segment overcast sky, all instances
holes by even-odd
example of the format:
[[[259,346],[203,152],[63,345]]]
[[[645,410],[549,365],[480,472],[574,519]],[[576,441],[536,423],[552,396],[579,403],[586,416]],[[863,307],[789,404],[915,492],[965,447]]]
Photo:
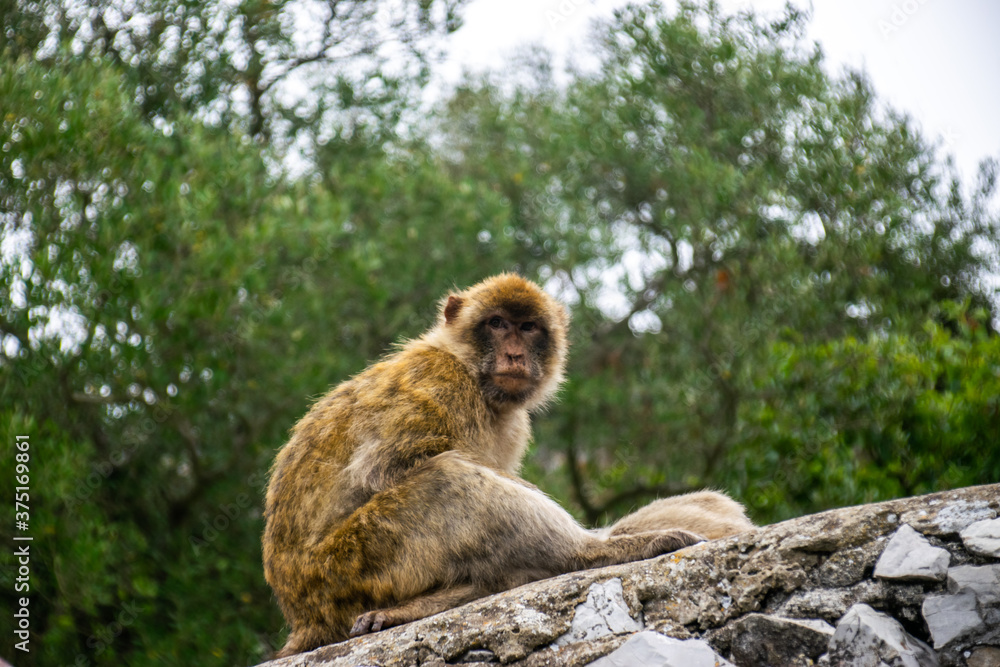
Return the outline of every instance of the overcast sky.
[[[866,69],[881,99],[916,118],[927,137],[941,139],[945,151],[954,155],[967,183],[983,156],[1000,157],[1000,2],[993,0],[813,0],[808,37],[820,43],[826,55],[828,72],[838,73],[845,65]],[[499,68],[518,47],[526,43],[541,43],[561,57],[577,58],[588,53],[587,38],[593,18],[610,16],[613,8],[625,4],[620,0],[473,0],[465,11],[465,24],[452,38],[449,56],[442,70],[444,79],[455,82],[463,69]],[[728,13],[750,7],[765,13],[781,12],[785,0],[720,0],[719,5]],[[810,3],[799,1],[796,5],[807,8]],[[665,0],[669,8],[676,3]]]

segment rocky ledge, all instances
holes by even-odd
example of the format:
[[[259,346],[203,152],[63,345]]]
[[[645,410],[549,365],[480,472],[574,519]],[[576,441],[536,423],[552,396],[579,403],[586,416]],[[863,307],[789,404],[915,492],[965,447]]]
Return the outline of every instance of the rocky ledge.
[[[407,625],[268,663],[268,667],[321,666],[328,667],[479,664],[621,667],[640,665],[691,667],[715,665],[935,665],[1000,666],[1000,483],[836,510],[790,520],[646,561],[569,574],[520,587]]]

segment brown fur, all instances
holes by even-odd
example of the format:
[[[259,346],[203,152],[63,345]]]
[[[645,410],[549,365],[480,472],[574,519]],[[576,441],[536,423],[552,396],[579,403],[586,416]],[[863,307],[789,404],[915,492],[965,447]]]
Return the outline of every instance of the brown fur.
[[[724,494],[713,491],[699,491],[655,501],[622,519],[606,530],[609,536],[640,533],[660,529],[666,526],[680,528],[701,535],[710,541],[752,529],[754,526],[746,516],[744,507]]]
[[[443,300],[440,321],[429,332],[322,397],[293,430],[290,441],[278,452],[267,493],[263,548],[265,575],[292,630],[280,657],[427,616],[492,593],[565,572],[652,557],[700,541],[699,532],[715,538],[751,527],[738,503],[712,492],[658,501],[603,531],[588,531],[541,491],[516,476],[530,436],[529,412],[548,401],[562,380],[567,346],[568,316],[564,308],[530,281],[504,273]]]

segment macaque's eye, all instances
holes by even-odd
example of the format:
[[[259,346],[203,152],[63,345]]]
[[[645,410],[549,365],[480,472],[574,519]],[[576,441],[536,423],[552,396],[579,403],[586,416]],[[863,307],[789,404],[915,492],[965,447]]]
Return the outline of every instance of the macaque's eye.
[[[525,322],[521,325],[520,329],[525,332],[529,332],[536,329],[536,324],[533,322]]]
[[[504,320],[498,316],[494,316],[488,321],[488,325],[493,328],[498,329],[502,328],[504,324]]]

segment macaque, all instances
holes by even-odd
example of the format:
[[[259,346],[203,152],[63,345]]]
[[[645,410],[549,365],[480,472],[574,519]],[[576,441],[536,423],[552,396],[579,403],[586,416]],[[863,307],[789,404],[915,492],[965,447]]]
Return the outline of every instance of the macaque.
[[[275,461],[267,491],[263,551],[265,575],[292,630],[279,658],[419,619],[487,595],[566,572],[644,559],[751,528],[741,506],[720,493],[704,492],[657,501],[605,529],[588,531],[542,491],[517,476],[530,436],[530,413],[548,402],[563,379],[569,315],[564,307],[532,282],[513,274],[500,274],[442,300],[439,322],[429,331],[328,393],[298,422]]]

